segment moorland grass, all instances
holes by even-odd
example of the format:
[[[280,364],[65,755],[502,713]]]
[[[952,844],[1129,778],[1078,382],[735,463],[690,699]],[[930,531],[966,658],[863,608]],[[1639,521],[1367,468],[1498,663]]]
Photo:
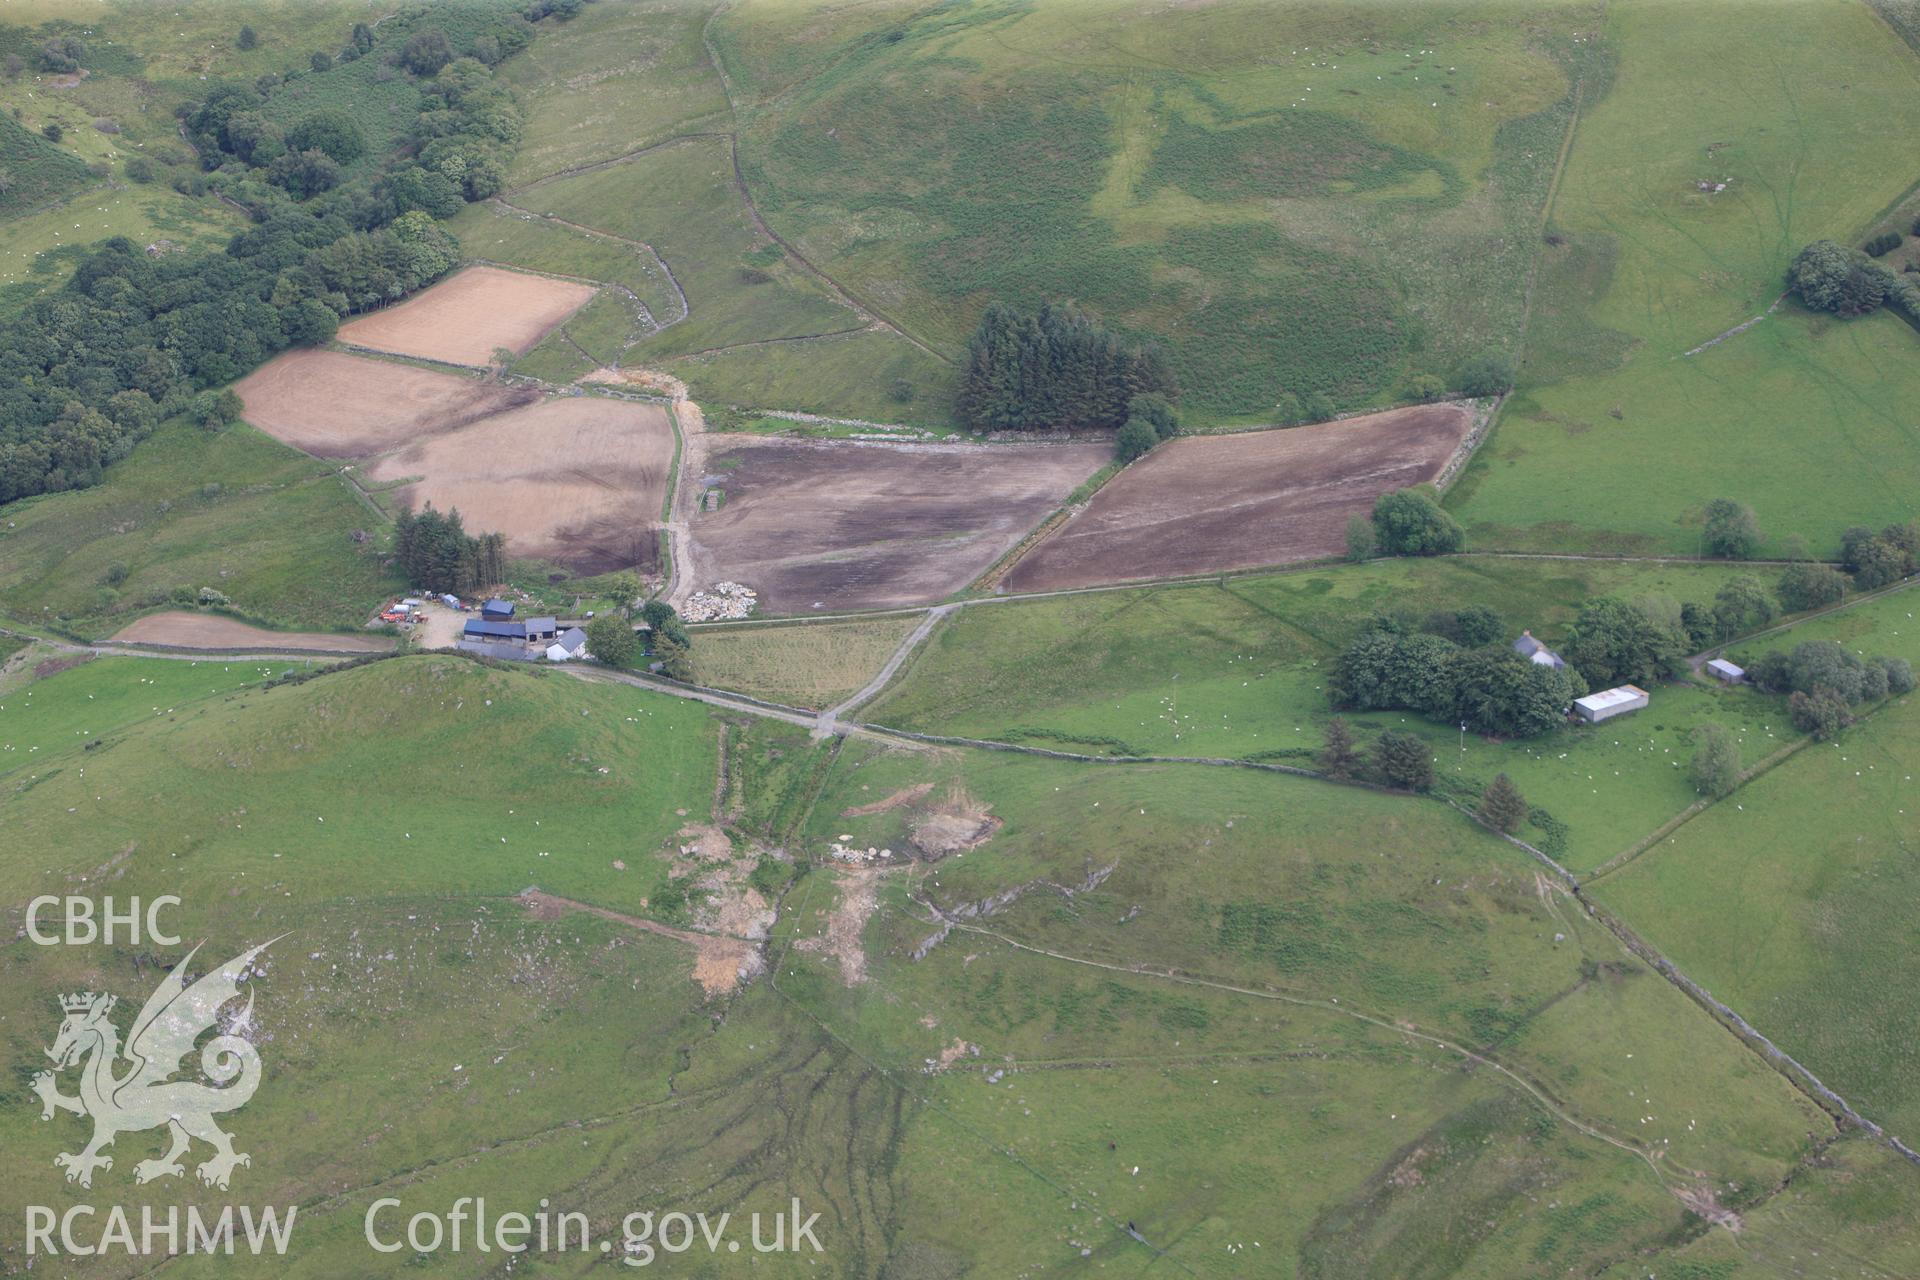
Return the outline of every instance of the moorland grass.
[[[588,164],[609,160],[682,133],[726,126],[727,103],[704,49],[700,35],[711,13],[711,5],[691,2],[660,5],[591,4],[567,22],[547,24],[529,50],[502,65],[501,75],[519,96],[528,116],[525,134],[509,169],[513,186]]]
[[[986,301],[1074,297],[1123,329],[1164,342],[1186,381],[1189,407],[1205,419],[1269,417],[1282,393],[1324,392],[1349,405],[1372,401],[1409,368],[1445,373],[1462,358],[1508,347],[1516,340],[1532,235],[1585,49],[1558,37],[1570,14],[1537,18],[1554,37],[1522,41],[1517,23],[1490,24],[1462,10],[1367,11],[1365,32],[1334,11],[1286,15],[1248,4],[1156,16],[1151,32],[1122,6],[906,15],[878,38],[866,23],[826,23],[798,33],[777,56],[746,27],[765,5],[727,10],[713,27],[723,60],[740,47],[736,99],[743,104],[743,167],[766,216],[826,269],[889,303],[913,330],[957,351]],[[755,88],[758,73],[790,86],[770,93]],[[1090,39],[1104,50],[1099,60],[1078,55]]]
[[[49,204],[82,188],[93,180],[83,161],[8,116],[0,116],[0,168],[10,177],[10,185],[0,195],[0,219]]]
[[[513,196],[521,206],[599,230],[650,243],[673,271],[689,300],[690,316],[637,345],[632,355],[633,363],[737,343],[837,331],[859,321],[757,232],[734,187],[727,140],[697,137],[642,155],[621,164],[537,186]]]

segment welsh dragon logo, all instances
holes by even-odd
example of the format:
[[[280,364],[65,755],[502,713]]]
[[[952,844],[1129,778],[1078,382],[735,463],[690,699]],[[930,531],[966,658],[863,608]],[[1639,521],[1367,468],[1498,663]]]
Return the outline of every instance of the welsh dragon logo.
[[[123,1048],[111,1016],[118,997],[85,991],[59,998],[64,1017],[56,1042],[46,1052],[57,1068],[35,1075],[32,1087],[43,1103],[42,1120],[51,1120],[57,1109],[94,1120],[93,1138],[81,1152],[57,1154],[53,1162],[66,1170],[66,1181],[90,1188],[95,1169],[112,1169],[112,1158],[101,1153],[120,1134],[165,1126],[172,1142],[165,1155],[135,1165],[136,1183],[183,1175],[181,1160],[195,1138],[214,1147],[214,1153],[195,1170],[202,1183],[225,1190],[235,1166],[250,1165],[250,1156],[234,1150],[232,1137],[215,1123],[214,1116],[239,1109],[251,1099],[261,1078],[261,1060],[255,1047],[238,1033],[250,1027],[253,995],[223,1033],[209,1040],[200,1051],[201,1070],[220,1087],[171,1079],[202,1034],[215,1027],[222,1007],[239,996],[238,981],[272,941],[251,949],[188,986],[185,978],[198,946],[161,981],[136,1018]],[[56,1072],[80,1067],[79,1096],[59,1093]]]

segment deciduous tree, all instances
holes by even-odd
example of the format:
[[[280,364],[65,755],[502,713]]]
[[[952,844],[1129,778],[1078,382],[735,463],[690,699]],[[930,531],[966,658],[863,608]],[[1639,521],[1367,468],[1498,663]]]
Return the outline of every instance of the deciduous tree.
[[[620,668],[631,666],[640,649],[639,641],[629,622],[619,617],[606,616],[592,619],[586,627],[588,652],[596,659],[609,666]]]
[[[1693,733],[1694,751],[1690,766],[1690,776],[1698,792],[1718,798],[1729,794],[1738,784],[1741,773],[1741,752],[1737,737],[1717,722],[1700,725]]]

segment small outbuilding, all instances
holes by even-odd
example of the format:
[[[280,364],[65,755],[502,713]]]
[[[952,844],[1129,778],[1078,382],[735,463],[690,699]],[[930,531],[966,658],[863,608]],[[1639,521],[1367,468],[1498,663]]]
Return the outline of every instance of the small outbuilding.
[[[530,642],[551,642],[559,636],[559,630],[555,617],[532,617],[525,619],[523,624],[525,638]]]
[[[1530,631],[1523,631],[1522,636],[1513,643],[1514,651],[1534,663],[1555,668],[1562,668],[1567,665],[1560,656],[1531,635]]]
[[[481,610],[483,619],[498,621],[510,619],[515,615],[515,606],[513,602],[501,599],[495,598],[484,602]]]
[[[1574,711],[1582,719],[1590,723],[1597,723],[1644,708],[1649,705],[1650,697],[1646,691],[1634,685],[1629,684],[1605,690],[1577,699],[1573,704]]]
[[[1727,684],[1743,683],[1747,677],[1744,669],[1725,659],[1713,659],[1706,664],[1705,669],[1709,674]]]

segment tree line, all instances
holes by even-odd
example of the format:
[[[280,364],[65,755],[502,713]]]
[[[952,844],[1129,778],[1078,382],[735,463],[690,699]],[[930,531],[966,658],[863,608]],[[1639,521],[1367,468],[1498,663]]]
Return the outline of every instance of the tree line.
[[[411,144],[363,175],[316,191],[298,182],[274,182],[272,166],[283,155],[352,151],[353,122],[323,112],[298,123],[289,136],[306,150],[273,152],[271,129],[249,135],[245,108],[262,100],[257,85],[219,85],[188,116],[189,130],[208,148],[208,165],[239,165],[255,221],[220,250],[150,257],[125,237],[103,241],[86,254],[65,286],[28,304],[0,333],[0,501],[90,485],[165,418],[194,409],[201,391],[233,381],[288,347],[325,344],[345,315],[393,301],[445,274],[461,257],[457,240],[433,220],[485,190],[506,146],[518,137],[518,108],[480,60],[461,56],[436,67]],[[239,148],[265,167],[241,159]]]
[[[1157,345],[1126,340],[1077,307],[1046,304],[1033,311],[994,302],[987,308],[971,341],[955,409],[961,421],[973,431],[1045,431],[1087,428],[1119,429],[1134,415],[1129,410],[1136,397],[1154,394],[1170,404],[1178,401],[1179,387],[1171,365]]]
[[[1788,288],[1810,309],[1831,312],[1847,318],[1871,313],[1883,305],[1891,305],[1920,320],[1920,286],[1906,273],[1897,274],[1874,259],[1900,244],[1901,237],[1895,232],[1891,243],[1881,236],[1868,243],[1874,254],[1846,247],[1830,240],[1819,240],[1804,247],[1791,263],[1787,275]]]

